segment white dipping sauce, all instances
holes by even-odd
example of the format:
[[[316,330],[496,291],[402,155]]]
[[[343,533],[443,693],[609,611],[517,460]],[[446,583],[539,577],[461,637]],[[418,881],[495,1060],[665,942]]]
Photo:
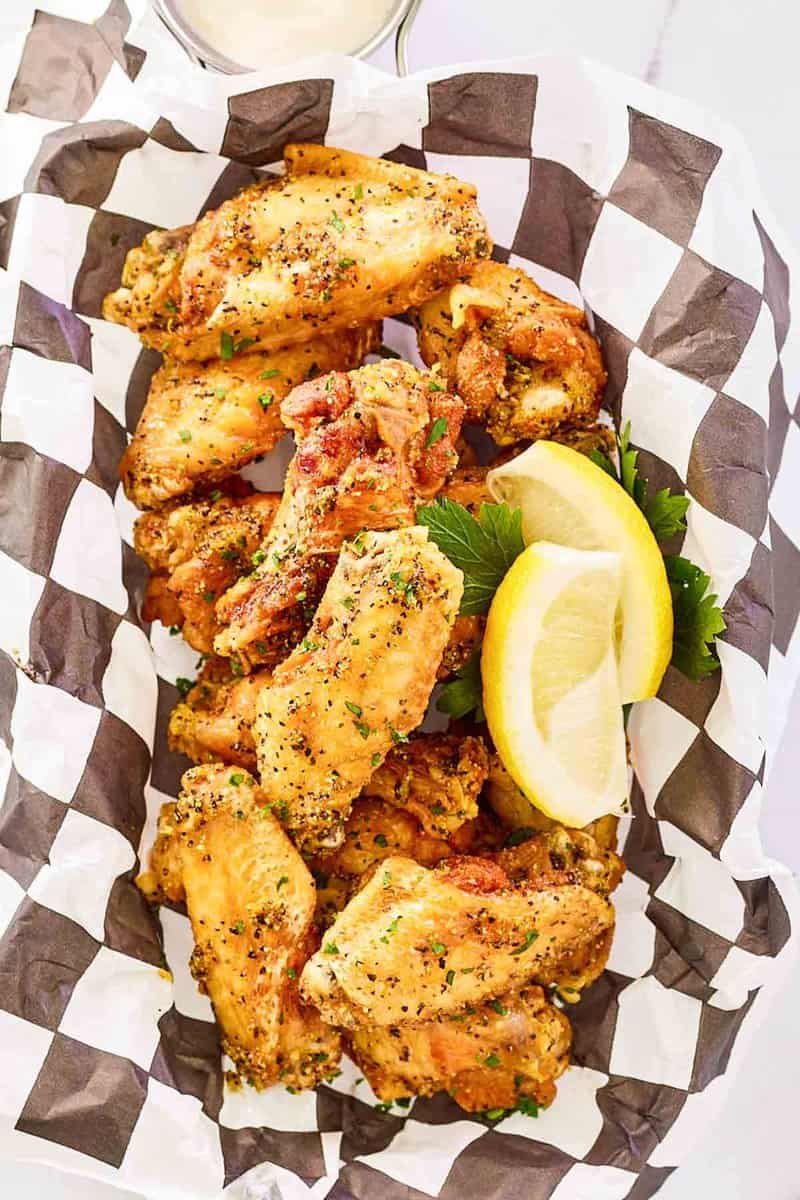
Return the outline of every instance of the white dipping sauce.
[[[286,64],[302,57],[327,52],[351,53],[357,50],[381,29],[398,0],[228,0],[178,0],[179,11],[185,21],[209,46],[237,64],[257,69]]]

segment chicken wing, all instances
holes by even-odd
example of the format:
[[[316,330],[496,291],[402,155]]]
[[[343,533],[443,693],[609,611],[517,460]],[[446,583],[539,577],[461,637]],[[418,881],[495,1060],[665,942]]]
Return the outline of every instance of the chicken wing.
[[[139,878],[139,886],[150,899],[185,900],[196,941],[190,964],[194,977],[210,997],[222,1034],[222,1045],[243,1077],[259,1089],[280,1081],[295,1088],[312,1087],[335,1068],[340,1054],[339,1032],[324,1024],[316,1010],[300,999],[296,978],[316,943],[313,921],[315,894],[313,880],[249,774],[218,764],[187,770],[178,802],[163,806],[149,872]]]
[[[461,1016],[440,1016],[429,1022],[376,1027],[361,1027],[348,1033],[345,1046],[381,1101],[392,1101],[411,1095],[428,1096],[445,1089],[467,1112],[515,1108],[523,1098],[537,1105],[548,1105],[555,1096],[555,1081],[568,1066],[572,1031],[565,1014],[546,1000],[542,989],[533,985],[476,1007],[469,1006]]]
[[[268,493],[252,493],[237,497],[214,492],[209,497],[187,504],[170,506],[141,516],[134,526],[134,546],[151,570],[142,611],[145,621],[159,620],[165,625],[182,627],[184,639],[194,648],[204,653],[212,651],[214,638],[221,628],[216,616],[215,601],[241,576],[253,569],[252,557],[265,537],[280,502],[280,495]]]
[[[258,662],[275,662],[303,636],[343,541],[365,529],[388,529],[414,524],[417,504],[435,495],[456,463],[455,442],[459,434],[463,405],[436,382],[435,378],[401,361],[384,361],[347,374],[333,374],[296,388],[282,404],[283,420],[295,433],[299,445],[287,473],[282,501],[259,555],[261,561],[255,572],[235,585],[217,604],[217,616],[226,626],[214,643],[218,654],[238,658],[245,670]]]
[[[499,445],[550,436],[557,430],[587,427],[597,418],[606,378],[597,341],[587,330],[584,312],[541,290],[523,271],[492,261],[479,263],[465,283],[455,285],[448,293],[430,300],[414,314],[423,361],[428,365],[442,363],[450,387],[461,395],[467,406],[467,420],[483,423]]]
[[[476,188],[456,179],[321,145],[300,144],[285,147],[285,175],[252,185],[199,220],[193,227],[151,234],[127,256],[120,288],[105,298],[104,318],[132,327],[145,342],[181,360],[202,360],[251,348],[269,350],[306,341],[315,334],[350,328],[417,305],[466,275],[477,260],[491,253],[492,244],[476,202]]]
[[[309,863],[317,885],[317,922],[320,927],[329,925],[358,888],[362,879],[376,864],[393,855],[403,855],[427,866],[433,866],[454,853],[452,844],[441,837],[426,833],[416,818],[402,809],[376,799],[360,798],[355,801],[345,825],[343,842],[335,852],[317,855]],[[393,755],[391,750],[386,761]]]
[[[489,755],[483,742],[479,738],[440,733],[415,737],[405,744],[396,746],[361,789],[364,796],[387,802],[407,811],[416,818],[427,835],[438,838],[448,838],[465,822],[476,817],[478,812],[477,799],[488,773]]]
[[[386,533],[368,533],[344,546],[305,642],[276,668],[271,684],[260,692],[254,729],[261,780],[269,799],[282,806],[286,825],[297,844],[307,853],[340,845],[350,805],[395,744],[402,743],[423,718],[449,632],[461,601],[463,576],[427,537],[425,528],[411,527]]]
[[[206,663],[194,685],[172,711],[168,728],[168,745],[170,750],[184,754],[197,764],[220,761],[241,766],[250,771],[256,771],[256,753],[252,730],[258,694],[272,676],[268,669],[241,677],[233,674],[228,660],[213,658]]]
[[[138,508],[149,509],[202,488],[208,489],[263,453],[269,452],[287,432],[280,415],[280,403],[294,386],[320,373],[357,367],[380,342],[380,325],[373,323],[316,339],[274,354],[255,353],[226,360],[217,358],[205,363],[181,363],[169,358],[153,376],[146,402],[134,435],[120,462],[120,475],[126,495]]]
[[[535,878],[513,881],[497,861],[471,857],[452,857],[431,870],[399,855],[384,860],[327,931],[321,949],[308,961],[301,977],[301,995],[319,1008],[324,1018],[349,1030],[364,1025],[393,1025],[453,1015],[532,982],[548,986],[566,980],[571,988],[582,971],[608,954],[615,913],[606,898],[579,884],[561,883],[542,886]]]

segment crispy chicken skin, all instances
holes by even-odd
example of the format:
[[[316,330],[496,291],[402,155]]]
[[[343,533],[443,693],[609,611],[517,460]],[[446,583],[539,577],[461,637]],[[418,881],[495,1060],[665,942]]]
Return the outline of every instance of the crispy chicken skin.
[[[427,835],[439,838],[449,838],[465,821],[476,818],[478,811],[477,799],[488,773],[489,756],[483,741],[474,737],[461,738],[447,733],[413,737],[408,743],[396,746],[366,783],[362,791],[363,796],[385,801],[407,811],[415,817]]]
[[[197,764],[218,761],[241,766],[252,772],[256,771],[256,753],[252,730],[258,694],[272,676],[267,669],[243,677],[234,675],[227,660],[214,657],[205,664],[195,684],[171,714],[168,729],[168,745],[171,750],[184,754]]]
[[[262,786],[271,801],[284,807],[288,832],[305,853],[339,846],[351,804],[394,745],[402,742],[422,721],[463,590],[462,575],[428,539],[426,530],[416,526],[384,533],[370,532],[344,546],[305,642],[276,668],[271,684],[260,692],[254,731]]]
[[[302,144],[285,147],[286,174],[252,185],[201,218],[193,227],[151,234],[127,256],[120,289],[105,297],[104,318],[131,327],[144,342],[181,360],[205,360],[219,355],[223,337],[232,348],[273,350],[337,330],[347,329],[420,304],[468,273],[477,260],[491,253],[492,244],[477,205],[475,187],[449,176],[435,175],[401,165],[329,147]]]
[[[154,374],[138,425],[120,463],[120,475],[126,495],[140,509],[150,509],[203,488],[207,489],[259,456],[271,450],[287,432],[281,420],[280,403],[293,387],[317,373],[354,368],[380,343],[380,325],[375,323],[315,339],[273,354],[257,353],[201,363],[182,363],[169,358]]]
[[[303,636],[343,541],[365,529],[390,529],[414,524],[417,505],[436,494],[457,462],[455,447],[464,407],[459,399],[434,386],[435,378],[400,361],[383,361],[346,374],[332,374],[296,388],[282,404],[283,421],[294,431],[299,447],[288,469],[282,501],[261,551],[264,558],[254,573],[234,586],[217,604],[217,615],[226,628],[216,637],[215,650],[226,657],[237,656],[245,670],[258,662],[276,662]]]
[[[261,1089],[280,1080],[295,1089],[313,1086],[337,1067],[341,1039],[299,995],[295,977],[317,943],[313,925],[315,891],[312,878],[249,774],[218,764],[187,770],[178,801],[163,806],[149,872],[139,878],[139,886],[150,899],[186,900],[196,945],[189,965],[201,988],[209,994],[222,1034],[222,1045],[244,1079]]]
[[[572,1031],[565,1014],[546,1000],[542,989],[532,985],[476,1007],[470,1006],[460,1018],[440,1016],[429,1022],[377,1027],[361,1027],[349,1033],[345,1046],[381,1101],[391,1101],[410,1095],[427,1096],[446,1089],[461,1107],[470,1112],[515,1107],[523,1096],[545,1106],[555,1097],[555,1081],[568,1066]]]
[[[212,651],[214,638],[221,628],[215,613],[215,601],[242,575],[253,569],[252,557],[265,537],[279,505],[280,496],[272,493],[253,493],[239,497],[213,493],[209,497],[187,504],[169,506],[141,516],[134,526],[134,546],[151,570],[142,611],[145,621],[159,620],[165,625],[182,627],[183,636],[192,647],[204,653]]]
[[[475,857],[452,857],[430,870],[402,856],[385,859],[326,932],[321,949],[306,963],[301,980],[301,993],[330,1022],[347,1029],[402,1024],[455,1014],[533,982],[542,985],[566,983],[572,988],[582,972],[608,953],[615,913],[606,899],[582,885],[563,882],[542,885],[535,877],[514,882],[497,862]]]
[[[345,825],[342,845],[335,852],[317,855],[309,864],[317,884],[317,923],[321,928],[329,925],[359,887],[363,876],[385,858],[400,854],[426,866],[433,866],[454,853],[450,841],[426,833],[416,818],[404,810],[377,799],[360,798],[355,801]],[[387,761],[393,756],[390,750]]]
[[[499,445],[550,436],[558,430],[588,427],[597,418],[606,379],[599,348],[589,331],[582,311],[541,290],[523,271],[492,261],[479,263],[466,281],[426,303],[414,314],[422,359],[428,366],[441,362],[451,389],[461,395],[467,406],[467,420],[483,423]]]

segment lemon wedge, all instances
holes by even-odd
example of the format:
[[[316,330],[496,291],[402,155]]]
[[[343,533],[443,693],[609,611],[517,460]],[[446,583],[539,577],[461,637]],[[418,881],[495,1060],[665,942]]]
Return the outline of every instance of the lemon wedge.
[[[655,696],[672,654],[673,618],[671,596],[662,555],[644,516],[628,493],[588,457],[554,442],[538,441],[514,460],[488,473],[487,484],[494,499],[522,509],[522,530],[526,545],[541,539],[577,549],[611,551],[621,555],[621,586],[616,628],[621,703],[627,703]]]
[[[573,827],[581,827],[609,812],[620,812],[627,795],[626,749],[615,647],[615,620],[622,580],[621,556],[616,553],[570,549],[545,542],[536,542],[519,555],[498,588],[489,611],[481,661],[484,706],[489,730],[505,768],[528,799],[550,817]]]

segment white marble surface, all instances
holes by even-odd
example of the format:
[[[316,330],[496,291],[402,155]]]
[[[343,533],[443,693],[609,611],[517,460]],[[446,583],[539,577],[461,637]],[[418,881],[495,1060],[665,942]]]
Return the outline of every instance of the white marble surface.
[[[713,108],[742,129],[757,162],[768,199],[787,231],[800,241],[800,141],[795,130],[800,103],[800,76],[796,64],[800,10],[787,0],[679,0],[575,0],[557,5],[521,0],[425,0],[408,48],[411,69],[537,51],[559,51],[589,56]],[[702,1145],[658,1193],[666,1200],[696,1200],[707,1195],[725,1195],[727,1200],[799,1200],[800,1187],[794,1154],[800,1089],[795,1050],[800,1022],[800,969],[796,968],[788,985],[746,1050],[727,1107],[714,1126],[703,1132]],[[787,738],[774,768],[764,810],[763,835],[768,852],[800,871],[800,820],[796,801],[800,762],[800,738]],[[134,1195],[40,1167],[2,1164],[2,1195],[24,1200],[139,1200]],[[372,64],[394,71],[394,48],[388,43],[371,57]],[[800,731],[800,694],[795,698],[788,728]]]

